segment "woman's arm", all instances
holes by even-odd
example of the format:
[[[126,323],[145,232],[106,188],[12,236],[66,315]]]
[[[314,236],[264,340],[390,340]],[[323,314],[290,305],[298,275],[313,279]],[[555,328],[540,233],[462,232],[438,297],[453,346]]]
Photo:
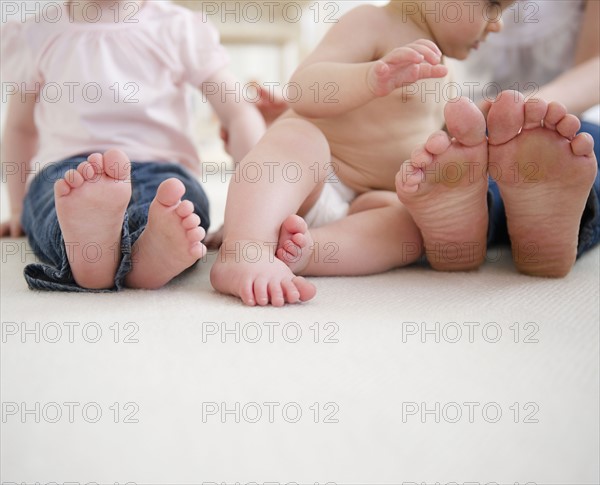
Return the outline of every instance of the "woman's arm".
[[[37,151],[38,143],[38,133],[35,126],[33,113],[36,101],[36,94],[26,94],[22,100],[21,93],[16,93],[9,101],[6,120],[6,124],[2,138],[1,153],[3,179],[7,181],[10,205],[10,220],[2,223],[0,230],[0,236],[6,236],[17,237],[23,234],[20,221],[25,193],[27,175],[29,171],[31,161]]]
[[[600,103],[600,58],[596,57],[572,68],[564,73],[553,81],[543,86],[536,95],[543,99],[560,102],[566,106],[569,113],[579,115],[591,107]]]
[[[587,0],[584,15],[585,18],[578,41],[578,45],[574,64],[578,65],[592,58],[597,58],[600,54],[600,2],[597,0]]]
[[[600,103],[600,0],[587,0],[584,15],[584,22],[579,36],[574,67],[570,69],[554,80],[542,87],[537,95],[543,99],[558,101],[564,104],[569,112],[575,114],[580,114],[595,105]]]

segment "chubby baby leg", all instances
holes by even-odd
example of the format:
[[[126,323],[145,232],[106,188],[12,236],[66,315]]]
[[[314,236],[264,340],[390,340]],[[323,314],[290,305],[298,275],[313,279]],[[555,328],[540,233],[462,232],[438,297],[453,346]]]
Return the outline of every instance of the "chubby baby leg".
[[[322,183],[327,174],[327,167],[331,159],[328,143],[321,131],[308,121],[288,117],[275,123],[259,143],[240,163],[230,185],[226,209],[223,243],[211,272],[211,283],[216,290],[239,297],[248,305],[266,305],[270,303],[275,306],[309,300],[315,296],[315,287],[301,277],[297,277],[288,266],[275,256],[280,228],[285,219],[291,214],[295,214],[303,203]],[[288,169],[292,164],[294,169],[292,178]]]

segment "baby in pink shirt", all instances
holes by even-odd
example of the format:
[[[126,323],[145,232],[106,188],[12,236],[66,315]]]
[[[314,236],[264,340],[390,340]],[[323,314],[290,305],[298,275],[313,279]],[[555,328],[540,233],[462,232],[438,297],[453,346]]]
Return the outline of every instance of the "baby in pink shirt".
[[[20,236],[24,230],[41,263],[27,265],[24,276],[32,289],[79,291],[161,287],[204,256],[206,249],[202,242],[209,224],[207,199],[197,179],[201,165],[190,137],[190,120],[187,108],[187,85],[201,89],[230,135],[228,149],[237,163],[265,132],[264,121],[253,105],[221,94],[235,89],[236,79],[227,71],[228,57],[215,29],[202,15],[164,1],[100,1],[54,2],[37,15],[23,9],[7,12],[7,21],[2,27],[2,76],[4,96],[10,98],[2,146],[2,158],[8,183],[12,219],[2,224],[2,235]]]

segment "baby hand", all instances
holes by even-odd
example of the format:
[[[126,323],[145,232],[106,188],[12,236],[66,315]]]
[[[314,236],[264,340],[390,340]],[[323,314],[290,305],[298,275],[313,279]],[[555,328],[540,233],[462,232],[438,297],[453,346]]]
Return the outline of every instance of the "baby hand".
[[[13,215],[9,220],[1,223],[0,228],[0,237],[19,237],[25,235],[20,222],[20,215]]]
[[[446,76],[448,71],[446,66],[440,65],[442,52],[432,41],[422,39],[402,47],[396,48],[374,63],[368,74],[367,78],[369,87],[375,96],[381,97],[386,96],[396,89],[425,78],[438,78]]]

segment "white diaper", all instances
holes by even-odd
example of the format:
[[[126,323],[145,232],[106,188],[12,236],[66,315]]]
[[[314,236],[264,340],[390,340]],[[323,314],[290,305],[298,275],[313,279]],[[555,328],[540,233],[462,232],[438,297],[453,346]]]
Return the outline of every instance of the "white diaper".
[[[356,192],[348,187],[339,180],[336,176],[332,174],[326,180],[319,198],[313,206],[304,216],[304,218],[310,228],[316,228],[341,219],[347,215],[350,204],[356,197]]]

